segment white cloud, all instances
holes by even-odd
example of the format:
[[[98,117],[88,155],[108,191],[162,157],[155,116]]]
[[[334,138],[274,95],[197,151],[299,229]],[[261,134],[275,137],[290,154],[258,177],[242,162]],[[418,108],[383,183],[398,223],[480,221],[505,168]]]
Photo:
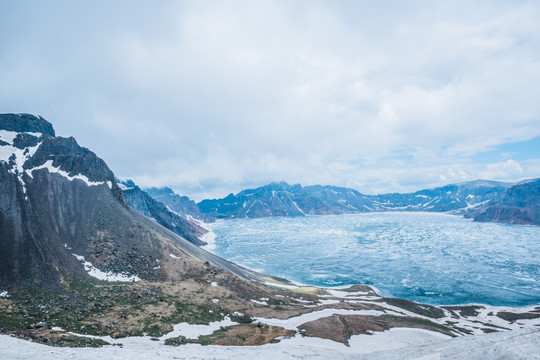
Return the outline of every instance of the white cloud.
[[[158,4],[93,2],[89,3],[39,2],[3,3],[0,7],[0,112],[38,112],[53,122],[59,135],[71,135],[103,157],[118,175],[133,178],[144,186],[169,185],[192,194],[217,193],[276,180],[356,186],[359,190],[396,191],[480,176],[506,178],[530,173],[525,164],[522,173],[510,165],[489,166],[471,161],[468,157],[507,143],[540,137],[540,102],[536,101],[540,88],[540,5],[532,1],[497,1],[434,3],[299,2],[275,1],[241,2],[191,2],[163,1]],[[24,28],[17,24],[24,17]]]
[[[503,162],[493,163],[487,164],[485,170],[480,173],[482,178],[489,179],[512,179],[521,178],[524,172],[522,167],[519,162],[511,159],[509,159]]]

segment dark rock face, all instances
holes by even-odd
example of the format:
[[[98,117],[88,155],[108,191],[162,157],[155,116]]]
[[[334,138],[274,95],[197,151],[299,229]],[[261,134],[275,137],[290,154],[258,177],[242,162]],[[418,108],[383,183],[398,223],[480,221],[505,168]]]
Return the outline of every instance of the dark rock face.
[[[484,207],[474,214],[474,221],[483,221],[481,222],[492,221],[506,223],[532,225],[540,225],[540,178],[523,183],[517,184],[508,189],[501,199],[490,202]]]
[[[157,280],[161,275],[150,266],[161,257],[160,240],[138,226],[132,212],[127,206],[110,170],[105,163],[89,150],[79,146],[73,138],[53,137],[54,131],[48,122],[40,118],[8,114],[0,116],[0,129],[16,134],[12,141],[7,135],[1,148],[0,173],[0,288],[7,289],[20,288],[37,284],[47,289],[58,287],[62,276],[87,276],[82,264],[74,255],[82,256],[103,271],[133,275],[150,280]],[[43,131],[39,137],[24,131]]]
[[[140,215],[128,206],[112,172],[104,162],[88,149],[79,146],[73,138],[54,137],[54,131],[49,123],[43,119],[30,115],[0,114],[0,290],[13,290],[36,285],[49,290],[59,289],[62,277],[88,276],[81,261],[74,256],[80,256],[100,270],[154,281],[162,279],[163,275],[156,264],[164,255],[163,248],[165,242],[188,245],[184,239],[174,236],[161,226],[147,223]]]
[[[196,224],[185,219],[168,209],[166,205],[161,202],[157,201],[144,191],[137,186],[130,180],[121,183],[127,204],[149,218],[153,219],[162,226],[183,237],[194,244],[199,246],[207,244],[198,238],[208,232]]]
[[[209,223],[214,221],[215,219],[208,215],[201,213],[196,203],[188,197],[175,194],[173,190],[167,187],[161,188],[153,188],[145,189],[146,193],[156,200],[163,203],[175,212],[186,219],[190,216],[196,219]]]
[[[40,133],[54,137],[55,133],[51,123],[39,116],[35,116],[30,114],[1,114],[0,119],[0,129],[10,131],[26,133]]]

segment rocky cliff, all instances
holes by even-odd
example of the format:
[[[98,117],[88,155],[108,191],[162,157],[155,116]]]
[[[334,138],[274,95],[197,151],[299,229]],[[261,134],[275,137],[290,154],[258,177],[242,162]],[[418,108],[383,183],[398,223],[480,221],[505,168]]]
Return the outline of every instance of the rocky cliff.
[[[133,208],[149,218],[152,219],[161,225],[191,242],[197,246],[206,245],[200,238],[209,231],[197,225],[194,221],[187,220],[177,213],[168,208],[165,204],[156,200],[144,191],[139,188],[131,179],[126,181],[120,181],[119,184],[122,190],[127,203]]]
[[[65,277],[96,277],[104,280],[115,279],[123,281],[150,280],[165,280],[173,276],[186,277],[192,272],[204,271],[205,263],[227,270],[244,277],[253,277],[252,273],[202,250],[182,238],[143,216],[128,206],[112,172],[103,160],[71,138],[56,137],[51,124],[40,117],[24,114],[2,114],[0,118],[0,290],[11,291],[36,285],[47,290],[59,289]],[[168,254],[175,254],[174,262],[166,271],[159,265],[166,261],[172,261]]]
[[[208,215],[202,213],[196,203],[188,197],[175,194],[173,190],[167,187],[157,188],[152,188],[144,189],[146,193],[156,200],[164,204],[174,212],[186,219],[192,218],[209,223],[214,221],[215,219]]]
[[[476,213],[474,215],[474,221],[479,221],[483,222],[490,221],[506,223],[532,225],[540,225],[540,179],[536,179],[517,184],[509,188],[499,200],[495,200],[488,203]]]

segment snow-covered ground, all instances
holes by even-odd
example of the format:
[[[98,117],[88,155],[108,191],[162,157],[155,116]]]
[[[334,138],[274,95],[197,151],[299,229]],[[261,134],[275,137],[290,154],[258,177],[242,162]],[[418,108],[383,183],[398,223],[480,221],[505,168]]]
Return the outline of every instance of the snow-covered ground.
[[[115,359],[266,359],[403,359],[428,360],[451,359],[540,359],[540,326],[512,324],[505,323],[506,327],[521,327],[510,331],[488,334],[464,336],[456,338],[423,329],[397,328],[382,332],[376,332],[369,335],[353,335],[349,341],[349,346],[326,339],[302,336],[298,331],[295,337],[282,339],[279,343],[260,346],[235,347],[231,346],[203,346],[196,344],[189,344],[176,347],[164,345],[166,339],[181,336],[191,339],[196,339],[202,335],[208,335],[221,328],[237,324],[227,317],[223,320],[205,325],[194,325],[183,323],[175,325],[173,331],[156,339],[147,336],[116,339],[106,336],[101,337],[75,334],[92,338],[99,338],[113,344],[102,348],[55,348],[9,337],[5,335],[0,335],[0,359],[29,359],[38,356],[52,360],[61,359],[93,360],[98,358]],[[297,331],[299,326],[307,322],[338,314],[343,315],[381,315],[382,311],[368,310],[324,309],[283,320],[270,318],[258,318],[254,321]],[[387,313],[394,313],[391,305],[381,303]],[[395,310],[407,315],[413,315],[402,309]],[[333,296],[341,295],[341,291],[335,290]],[[462,320],[464,326],[470,325],[466,321]],[[59,327],[52,330],[62,331]]]
[[[91,263],[85,260],[84,256],[76,255],[77,254],[72,254],[82,263],[85,269],[89,275],[100,280],[119,282],[133,282],[142,280],[138,276],[120,273],[114,273],[110,271],[105,272],[97,268]]]
[[[284,340],[277,344],[272,344],[256,347],[205,346],[190,344],[177,347],[166,346],[159,342],[154,342],[147,338],[129,338],[122,341],[123,346],[108,346],[101,348],[56,348],[29,342],[4,335],[0,336],[0,357],[7,360],[45,358],[49,360],[72,359],[82,360],[111,359],[149,360],[156,359],[162,360],[175,359],[270,359],[366,359],[381,360],[394,359],[413,360],[466,359],[486,360],[501,359],[540,359],[540,328],[532,328],[474,336],[467,336],[451,339],[439,334],[417,329],[396,329],[372,335],[358,335],[352,337],[350,347],[324,339],[296,337]]]

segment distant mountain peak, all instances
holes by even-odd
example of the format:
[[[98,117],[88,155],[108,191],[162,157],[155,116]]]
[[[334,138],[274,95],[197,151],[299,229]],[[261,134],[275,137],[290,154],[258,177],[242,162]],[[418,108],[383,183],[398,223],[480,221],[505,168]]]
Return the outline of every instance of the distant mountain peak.
[[[11,113],[7,114],[0,114],[0,129],[7,131],[22,133],[41,133],[53,137],[55,136],[55,132],[51,123],[50,123],[42,117],[24,113],[16,114]]]
[[[167,187],[153,187],[144,189],[147,193],[151,194],[170,195],[172,196],[176,194],[174,192],[171,188]]]
[[[126,190],[137,187],[137,185],[130,179],[123,180],[118,178],[116,178],[116,180],[121,190]]]

